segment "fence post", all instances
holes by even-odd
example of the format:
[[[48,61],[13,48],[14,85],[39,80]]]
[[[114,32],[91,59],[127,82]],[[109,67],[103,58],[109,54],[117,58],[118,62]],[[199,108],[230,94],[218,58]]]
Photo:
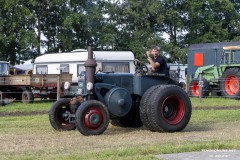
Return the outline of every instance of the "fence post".
[[[59,100],[60,96],[60,89],[61,91],[60,86],[61,88],[60,83],[60,76],[58,74],[57,79],[57,100]]]
[[[185,89],[186,93],[189,93],[189,87],[188,80],[188,76],[186,74],[185,79],[186,88]]]
[[[203,80],[202,74],[200,74],[199,85],[199,101],[201,104],[202,93],[203,83],[202,78]]]

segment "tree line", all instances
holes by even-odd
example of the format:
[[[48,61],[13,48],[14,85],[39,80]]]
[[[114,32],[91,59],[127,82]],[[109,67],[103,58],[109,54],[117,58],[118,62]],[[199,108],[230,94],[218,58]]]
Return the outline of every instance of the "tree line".
[[[46,53],[60,52],[65,52],[80,48],[86,49],[90,45],[96,50],[131,50],[135,54],[136,58],[141,59],[146,50],[153,45],[159,46],[162,54],[166,53],[170,54],[170,60],[180,59],[184,63],[186,63],[186,55],[188,46],[195,43],[201,43],[235,41],[240,41],[240,13],[240,0],[206,0],[202,1],[196,0],[102,0],[16,0],[12,1],[8,0],[0,0],[0,60],[8,61],[12,64],[18,64],[22,60],[33,58],[40,55],[41,47],[46,47]],[[169,34],[169,40],[163,38],[163,34]]]

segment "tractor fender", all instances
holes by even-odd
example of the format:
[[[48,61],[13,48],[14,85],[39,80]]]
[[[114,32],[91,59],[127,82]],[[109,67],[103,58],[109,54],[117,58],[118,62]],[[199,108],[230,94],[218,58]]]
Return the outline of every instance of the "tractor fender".
[[[94,92],[96,95],[98,100],[102,102],[103,104],[105,100],[104,99],[105,94],[110,90],[111,90],[111,89],[116,87],[115,85],[111,85],[106,83],[98,83],[94,84]],[[103,91],[105,92],[100,92]],[[103,89],[105,90],[102,90]]]

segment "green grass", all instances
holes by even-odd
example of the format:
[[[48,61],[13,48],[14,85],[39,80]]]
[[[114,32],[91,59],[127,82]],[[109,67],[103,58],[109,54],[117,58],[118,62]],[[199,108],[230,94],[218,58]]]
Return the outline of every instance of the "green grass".
[[[29,104],[23,104],[20,102],[16,102],[0,107],[0,112],[14,112],[18,111],[22,112],[35,111],[49,111],[49,110],[54,102],[50,102],[43,101],[45,102],[36,101],[36,102]],[[237,106],[240,101],[240,100],[229,99],[223,98],[202,98],[201,101],[197,98],[190,98],[193,107],[205,107],[224,106]]]
[[[77,130],[66,132],[59,132],[54,130],[50,125],[47,114],[27,116],[18,116],[0,117],[0,159],[45,159],[50,160],[54,159],[59,160],[71,159],[104,160],[137,160],[141,159],[150,160],[156,160],[155,155],[160,154],[199,151],[209,149],[240,149],[240,109],[234,110],[219,110],[209,109],[207,110],[193,110],[191,119],[185,130],[181,132],[171,133],[164,133],[152,132],[144,128],[136,129],[115,127],[110,125],[103,135],[95,136],[82,136]],[[36,102],[31,104],[13,103],[0,108],[0,112],[33,111],[48,111],[53,102]],[[239,100],[212,98],[202,99],[201,104],[197,98],[191,98],[193,107],[210,106],[236,106]]]
[[[54,103],[52,102],[38,102],[40,101],[28,104],[24,104],[20,102],[16,102],[9,104],[0,107],[0,112],[18,112],[16,111],[22,112],[39,111],[49,111],[49,108],[50,110],[52,104]]]
[[[144,128],[138,129],[131,129],[109,126],[104,135],[94,136],[83,136],[78,131],[60,132],[53,130],[49,123],[47,114],[42,115],[26,116],[0,117],[0,149],[0,159],[56,159],[65,160],[63,159],[112,160],[133,160],[143,159],[150,160],[156,160],[155,155],[160,154],[185,152],[198,151],[205,149],[240,149],[240,110],[194,110],[189,124],[183,132],[171,133],[158,133],[149,131]]]
[[[196,98],[190,98],[193,107],[206,107],[223,106],[240,106],[238,105],[240,101],[240,100],[231,99],[227,98],[223,98],[219,97],[218,98],[214,98],[208,97],[210,98],[200,98],[202,99]]]

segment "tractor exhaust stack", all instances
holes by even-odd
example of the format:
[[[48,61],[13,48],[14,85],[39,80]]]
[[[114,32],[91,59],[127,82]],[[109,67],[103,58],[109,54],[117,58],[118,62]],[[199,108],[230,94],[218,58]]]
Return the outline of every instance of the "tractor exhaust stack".
[[[93,57],[93,52],[91,47],[88,47],[88,58],[86,62],[84,64],[86,72],[87,88],[87,93],[89,94],[93,93],[92,92],[94,81],[94,77],[96,69],[97,64],[95,59]]]

